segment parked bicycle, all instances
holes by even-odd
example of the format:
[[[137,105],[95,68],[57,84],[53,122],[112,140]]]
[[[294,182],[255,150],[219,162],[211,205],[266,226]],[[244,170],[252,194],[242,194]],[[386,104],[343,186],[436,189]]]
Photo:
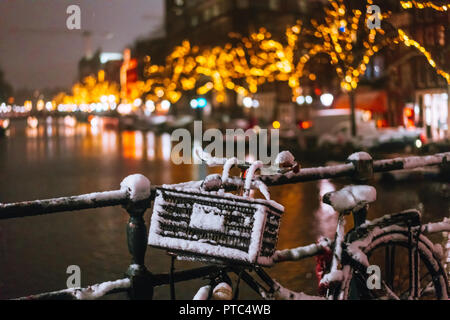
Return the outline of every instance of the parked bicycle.
[[[6,219],[99,207],[122,205],[131,216],[127,226],[128,245],[132,260],[125,278],[83,288],[74,288],[24,297],[28,299],[91,299],[118,292],[127,292],[132,299],[152,299],[154,286],[169,285],[172,299],[176,297],[175,282],[207,278],[209,283],[197,292],[194,299],[238,299],[240,283],[244,282],[264,299],[420,299],[425,298],[448,299],[449,285],[445,262],[445,248],[428,240],[430,234],[450,231],[450,219],[422,225],[420,211],[412,209],[384,216],[372,221],[366,220],[369,204],[376,200],[376,189],[366,184],[353,185],[324,195],[323,200],[338,212],[337,230],[333,239],[322,238],[317,243],[290,249],[277,250],[276,245],[280,223],[284,210],[283,206],[270,199],[268,186],[330,178],[349,176],[356,181],[368,181],[373,173],[435,165],[440,165],[448,175],[450,152],[430,156],[399,158],[373,161],[367,153],[357,153],[350,156],[346,164],[316,168],[300,168],[289,152],[282,152],[274,166],[263,166],[260,162],[248,163],[232,159],[215,158],[203,153],[199,155],[208,165],[225,167],[222,175],[210,175],[205,180],[173,185],[151,186],[147,178],[141,175],[133,175],[124,179],[119,190],[69,197],[5,204],[0,204],[0,219]],[[290,290],[270,277],[264,268],[287,261],[297,261],[315,256],[318,262],[319,295],[313,296]],[[147,243],[168,251],[172,257],[172,265],[168,274],[153,274],[145,267],[144,260]],[[176,258],[205,261],[209,266],[175,272],[173,265]],[[152,220],[148,237],[143,215],[150,206],[154,200]],[[347,215],[353,215],[354,227],[348,233],[343,232]],[[241,168],[241,177],[229,177],[231,167]],[[381,270],[382,277],[373,277],[373,265]],[[265,199],[254,198],[253,191],[258,189]],[[236,274],[237,280],[233,285],[229,273]]]
[[[233,270],[258,293],[265,299],[314,299],[318,298],[337,299],[417,299],[434,297],[438,299],[448,299],[449,284],[445,267],[445,256],[442,246],[433,244],[427,237],[428,234],[440,232],[450,232],[450,218],[441,222],[422,225],[420,211],[413,209],[385,216],[371,221],[366,221],[369,204],[376,200],[376,191],[374,187],[366,185],[353,185],[324,195],[323,202],[331,206],[338,214],[337,229],[333,240],[323,238],[317,243],[296,248],[274,251],[272,264],[320,256],[319,291],[323,295],[315,297],[287,289],[273,279],[260,267],[241,268],[234,266]],[[291,154],[279,154],[278,167],[263,167],[262,174],[273,175],[274,171],[280,171],[285,175],[290,172],[297,171],[298,167]],[[352,155],[348,158],[364,166],[373,161],[369,155],[361,152]],[[230,160],[214,158],[203,155],[206,162],[212,165],[223,165],[228,171]],[[379,287],[369,283],[372,272],[367,270],[373,265],[384,272],[372,281],[380,281]],[[344,233],[345,215],[353,215],[354,228],[346,234]],[[252,164],[243,163],[239,165],[236,160],[231,160],[242,169],[242,176],[254,167]],[[259,284],[246,270],[252,270],[265,284]],[[232,180],[229,184],[236,183],[236,190],[243,186],[238,180]],[[268,191],[255,184],[267,198]],[[211,296],[213,286],[208,286],[212,289],[204,298]],[[216,189],[219,184],[212,184]],[[247,189],[250,184],[246,181]]]

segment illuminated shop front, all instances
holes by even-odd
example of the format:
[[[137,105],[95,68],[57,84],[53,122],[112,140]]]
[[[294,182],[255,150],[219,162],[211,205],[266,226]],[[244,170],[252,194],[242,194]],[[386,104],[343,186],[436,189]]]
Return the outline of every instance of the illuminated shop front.
[[[421,113],[419,120],[426,129],[427,137],[436,140],[440,140],[448,136],[449,120],[449,112],[448,95],[446,91],[442,89],[436,89],[432,90],[426,90],[417,92],[417,98],[418,104],[415,109]]]

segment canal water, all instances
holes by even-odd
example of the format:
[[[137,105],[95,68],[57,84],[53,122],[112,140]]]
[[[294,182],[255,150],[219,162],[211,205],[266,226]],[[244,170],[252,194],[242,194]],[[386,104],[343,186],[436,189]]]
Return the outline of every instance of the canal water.
[[[48,118],[41,121],[36,129],[28,128],[25,121],[13,122],[8,136],[0,139],[0,202],[11,202],[73,195],[98,191],[118,189],[121,180],[129,174],[140,173],[148,177],[154,185],[202,179],[211,171],[206,166],[190,165],[175,165],[170,161],[171,143],[169,134],[156,135],[150,132],[104,130],[85,124],[64,123],[61,119]],[[119,207],[114,207],[0,221],[0,298],[12,298],[42,292],[66,288],[67,266],[78,265],[81,269],[81,285],[85,286],[99,282],[122,278],[130,260],[126,244],[125,228],[128,217],[125,211]],[[332,236],[335,228],[336,215],[330,207],[320,202],[321,195],[341,187],[349,181],[338,181],[323,180],[312,182],[271,188],[272,198],[286,207],[281,227],[279,249],[309,244],[316,241],[320,235]],[[374,181],[378,194],[378,201],[370,207],[369,218],[410,208],[422,207],[425,221],[441,219],[449,214],[448,184],[420,181],[413,182],[385,183]],[[315,262],[313,258],[302,262],[290,262],[273,267],[267,271],[281,283],[294,290],[315,294],[317,286],[314,272]],[[146,263],[150,270],[156,273],[168,271],[170,259],[164,251],[149,248],[146,257]],[[206,281],[196,280],[176,285],[178,298],[191,299],[197,290]],[[169,297],[168,286],[155,289],[155,299],[165,299]],[[176,269],[180,270],[201,265],[193,262],[176,262]],[[240,295],[246,299],[257,297],[243,284]],[[148,211],[145,216],[147,226],[151,215]],[[122,299],[125,295],[118,294],[111,298]]]

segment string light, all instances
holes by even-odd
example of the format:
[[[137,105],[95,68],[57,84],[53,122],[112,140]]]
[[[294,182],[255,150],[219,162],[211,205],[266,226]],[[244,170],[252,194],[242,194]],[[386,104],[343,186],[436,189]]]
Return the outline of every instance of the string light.
[[[418,49],[425,57],[430,65],[435,69],[438,74],[442,76],[446,80],[449,85],[450,83],[450,74],[441,69],[438,68],[435,61],[432,57],[430,52],[428,52],[421,44],[416,41],[410,38],[409,37],[402,29],[399,29],[398,32],[400,41],[402,41],[406,46],[410,47],[412,46]]]
[[[400,1],[401,6],[405,9],[410,9],[415,8],[420,9],[431,8],[435,10],[443,12],[448,11],[450,7],[450,3],[449,3],[442,5],[437,5],[432,2],[419,2],[412,0],[410,1]]]

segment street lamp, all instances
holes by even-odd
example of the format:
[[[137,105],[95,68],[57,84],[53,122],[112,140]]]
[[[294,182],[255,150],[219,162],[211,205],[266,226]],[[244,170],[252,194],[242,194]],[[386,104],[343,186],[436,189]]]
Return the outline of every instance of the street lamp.
[[[198,107],[198,103],[197,99],[193,99],[190,101],[190,105],[192,109],[196,109]]]
[[[323,105],[327,107],[331,106],[331,105],[333,102],[334,98],[332,94],[328,93],[325,93],[320,96],[320,100]]]
[[[190,101],[190,105],[192,109],[201,108],[202,108],[206,107],[207,103],[207,100],[204,98],[196,98],[198,99],[193,99]]]
[[[251,108],[253,104],[253,101],[251,97],[244,97],[242,101],[244,106],[247,108]]]
[[[197,99],[198,103],[198,107],[201,108],[207,107],[206,106],[207,104],[207,100],[204,98],[199,98]]]
[[[298,96],[296,99],[297,104],[301,105],[305,103],[305,97],[301,95],[302,96]]]
[[[169,109],[171,105],[171,103],[167,100],[162,100],[161,103],[161,109],[165,111],[169,110]]]

